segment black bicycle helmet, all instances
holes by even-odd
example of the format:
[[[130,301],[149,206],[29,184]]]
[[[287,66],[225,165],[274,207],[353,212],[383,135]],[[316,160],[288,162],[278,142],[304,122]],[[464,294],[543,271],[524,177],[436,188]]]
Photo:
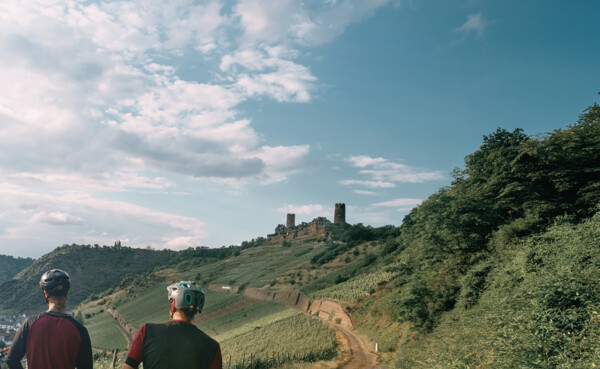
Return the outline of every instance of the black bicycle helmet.
[[[197,307],[199,313],[201,312],[205,301],[205,294],[201,288],[189,281],[179,281],[167,287],[169,301],[174,301],[176,309],[185,309]]]
[[[62,296],[66,295],[70,288],[70,278],[68,274],[64,271],[59,269],[53,269],[44,273],[41,278],[40,283],[40,287],[51,296]]]

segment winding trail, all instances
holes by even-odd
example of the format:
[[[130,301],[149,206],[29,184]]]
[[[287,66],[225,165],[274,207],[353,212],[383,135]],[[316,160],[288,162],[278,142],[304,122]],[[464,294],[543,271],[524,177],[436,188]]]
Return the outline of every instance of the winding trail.
[[[339,325],[332,324],[331,326],[339,333],[344,336],[346,345],[350,352],[351,358],[348,362],[344,363],[340,368],[345,369],[371,369],[377,367],[377,356],[369,351],[364,340],[352,331]]]
[[[132,337],[122,326],[116,319],[113,319],[115,323],[125,338],[127,342],[127,348],[128,350],[131,346],[133,342],[133,338]]]
[[[133,342],[133,338],[130,334],[122,325],[118,318],[119,314],[118,310],[113,310],[104,306],[105,310],[112,315],[114,323],[115,323],[122,334],[125,338],[127,342],[127,348],[128,350],[131,346]]]

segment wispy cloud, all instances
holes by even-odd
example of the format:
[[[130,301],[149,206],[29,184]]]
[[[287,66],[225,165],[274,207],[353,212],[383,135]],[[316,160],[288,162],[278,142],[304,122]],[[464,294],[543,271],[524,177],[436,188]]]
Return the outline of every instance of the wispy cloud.
[[[12,254],[36,255],[37,247],[51,248],[70,242],[111,245],[116,239],[129,246],[145,247],[149,245],[159,248],[169,247],[174,248],[197,246],[208,236],[205,223],[189,217],[175,215],[122,201],[98,199],[84,193],[56,194],[41,194],[17,186],[2,184],[0,188],[0,196],[3,200],[3,208],[0,214],[0,239],[4,249],[10,249]]]
[[[373,191],[359,190],[354,190],[353,192],[357,194],[363,195],[372,196],[376,195],[377,193]]]
[[[375,203],[374,206],[381,207],[386,207],[397,208],[398,211],[407,211],[419,205],[423,201],[422,199],[408,198],[400,198],[384,202]]]
[[[358,180],[341,180],[339,183],[343,185],[356,185],[368,187],[373,188],[391,188],[396,187],[396,184],[391,182],[378,181]]]
[[[67,213],[55,212],[50,213],[42,212],[38,212],[30,219],[34,222],[40,222],[49,224],[54,225],[79,225],[84,223],[84,219],[78,216],[75,216]]]
[[[360,180],[352,179],[339,181],[343,185],[356,185],[374,188],[393,188],[399,183],[421,183],[429,181],[440,180],[444,178],[441,172],[435,171],[428,171],[379,157],[377,158],[362,155],[360,156],[353,156],[345,159],[355,167],[361,168],[358,173],[369,178],[366,180]]]
[[[485,30],[490,23],[489,21],[485,19],[482,13],[472,14],[468,15],[466,20],[464,24],[459,27],[455,28],[455,32],[462,33],[460,34],[468,35],[474,33],[478,38],[482,38]]]
[[[302,215],[323,215],[326,209],[322,205],[318,204],[309,204],[307,205],[289,205],[285,207],[279,208],[276,210],[280,213],[292,213]]]

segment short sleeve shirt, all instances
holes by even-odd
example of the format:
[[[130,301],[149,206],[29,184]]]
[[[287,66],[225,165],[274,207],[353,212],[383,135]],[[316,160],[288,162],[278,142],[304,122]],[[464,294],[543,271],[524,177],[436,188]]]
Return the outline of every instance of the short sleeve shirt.
[[[138,332],[130,349],[126,363],[134,368],[138,368],[139,364],[143,362],[145,369],[218,369],[222,368],[222,360],[220,346],[216,341],[192,324],[182,321],[173,320],[165,323],[148,323],[142,326]]]

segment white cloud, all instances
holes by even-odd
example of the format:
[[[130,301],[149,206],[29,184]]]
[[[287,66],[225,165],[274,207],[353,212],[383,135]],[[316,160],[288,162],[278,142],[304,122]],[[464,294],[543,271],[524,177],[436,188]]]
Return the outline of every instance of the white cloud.
[[[323,205],[315,204],[310,204],[306,205],[289,205],[285,207],[279,208],[276,210],[280,213],[292,213],[300,215],[321,215],[325,214]]]
[[[174,215],[121,201],[97,199],[85,193],[55,194],[41,194],[13,185],[1,184],[0,189],[0,196],[3,200],[3,212],[0,216],[0,224],[4,224],[3,230],[0,226],[0,239],[4,249],[12,249],[11,254],[39,255],[40,251],[48,251],[62,243],[81,242],[111,245],[116,239],[126,242],[128,246],[141,247],[151,245],[157,248],[178,248],[201,245],[203,240],[209,236],[205,223],[189,217]]]
[[[234,8],[234,14],[239,18],[243,33],[243,41],[247,43],[263,43],[294,42],[306,45],[316,45],[329,42],[344,32],[347,26],[373,14],[375,10],[391,2],[390,0],[373,0],[367,1],[345,0],[324,2],[320,0],[303,1],[299,0],[282,0],[278,1],[260,0],[241,0]]]
[[[373,196],[377,194],[377,193],[372,191],[358,190],[354,190],[353,192],[357,194],[364,195]]]
[[[423,200],[419,199],[411,198],[400,198],[384,202],[376,203],[375,202],[374,206],[383,207],[388,207],[397,208],[398,211],[408,211],[422,203]]]
[[[368,180],[342,180],[339,184],[346,185],[358,185],[373,188],[395,188],[397,183],[421,183],[429,181],[440,180],[445,177],[439,171],[426,171],[422,169],[391,161],[382,157],[375,158],[364,156],[351,156],[345,160],[349,162],[355,167],[362,168],[358,173],[369,178]]]
[[[380,158],[373,158],[366,156],[363,155],[359,156],[353,156],[348,158],[347,160],[352,163],[355,167],[364,167],[372,165],[382,164],[387,162],[387,160],[383,158],[379,157]]]
[[[376,181],[360,180],[341,180],[339,183],[343,185],[358,185],[373,188],[392,188],[396,187],[396,184],[391,182]]]
[[[476,33],[477,37],[481,38],[486,28],[490,22],[486,20],[483,16],[481,12],[480,13],[472,14],[468,15],[465,23],[459,27],[456,28],[455,31],[465,34]]]
[[[47,212],[38,212],[30,219],[34,222],[38,222],[45,223],[53,225],[80,225],[84,223],[84,219],[78,216],[75,216],[67,213],[57,212],[45,213]]]

